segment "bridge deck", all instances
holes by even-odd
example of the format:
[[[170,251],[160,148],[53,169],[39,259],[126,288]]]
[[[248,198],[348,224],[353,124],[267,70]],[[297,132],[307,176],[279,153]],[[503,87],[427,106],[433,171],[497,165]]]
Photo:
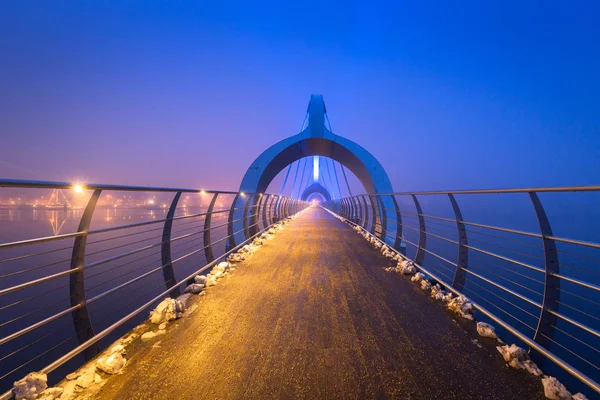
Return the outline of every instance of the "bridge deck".
[[[431,299],[406,278],[383,271],[389,262],[347,226],[319,208],[311,208],[288,226],[234,272],[233,276],[208,291],[207,295],[193,300],[199,306],[189,317],[178,321],[157,341],[134,346],[123,374],[109,379],[98,397],[102,399],[197,398],[359,398],[472,399],[491,398],[514,399],[544,399],[540,379],[506,367],[491,341],[480,339],[481,348],[472,340],[476,338],[474,323],[455,319],[440,303]]]

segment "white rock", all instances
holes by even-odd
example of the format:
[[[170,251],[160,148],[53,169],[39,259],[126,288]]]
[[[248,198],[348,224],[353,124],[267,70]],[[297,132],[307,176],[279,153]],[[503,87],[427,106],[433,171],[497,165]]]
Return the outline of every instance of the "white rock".
[[[125,349],[123,345],[121,344],[119,344],[114,346],[110,349],[110,353],[117,353],[115,352],[124,353],[125,351]]]
[[[190,284],[192,285],[188,285],[185,289],[185,293],[189,293],[196,294],[200,293],[204,288],[206,286],[203,284]]]
[[[216,279],[215,277],[211,276],[207,281],[206,285],[207,287],[214,286],[217,284]]]
[[[482,322],[477,322],[477,331],[480,336],[496,339],[497,337],[496,332],[495,334],[495,329],[492,325]]]
[[[581,393],[576,393],[578,394],[573,395],[572,400],[588,400],[586,396],[585,395]]]
[[[119,372],[123,367],[126,363],[126,359],[121,355],[123,354],[116,352],[118,353],[113,353],[107,356],[99,358],[96,363],[96,367],[102,371],[108,374],[115,374]]]
[[[448,305],[448,309],[462,316],[463,318],[473,320],[473,313],[472,304],[463,296],[461,295],[449,301]]]
[[[421,280],[425,279],[425,275],[419,272],[420,273],[416,273],[411,279],[411,281],[416,282],[420,281]]]
[[[544,388],[544,393],[547,398],[551,400],[569,400],[573,398],[570,393],[556,378],[549,376],[542,379],[542,383]]]
[[[80,373],[79,377],[75,380],[75,384],[83,388],[86,388],[91,385],[94,381],[94,376],[96,372],[96,366],[92,364],[87,366],[80,369]],[[113,346],[116,347],[123,347],[121,346]]]
[[[42,373],[34,372],[30,373],[20,380],[14,383],[13,388],[13,392],[15,396],[16,400],[33,400],[42,392],[47,388],[47,375]]]
[[[194,280],[196,284],[200,284],[205,285],[207,280],[206,276],[202,275],[197,275],[194,279]]]
[[[151,311],[150,316],[150,322],[157,325],[167,321],[180,318],[183,314],[185,308],[184,304],[180,301],[171,298],[167,298],[160,302],[155,309]]]
[[[428,280],[424,279],[421,282],[421,289],[424,290],[429,290],[431,288],[431,284]]]
[[[436,283],[436,284],[431,287],[431,297],[437,300],[443,300],[444,296],[444,291],[442,290],[440,285]]]
[[[213,270],[211,273],[211,274],[214,278],[218,279],[222,278],[224,274],[223,271],[219,270],[215,271]]]
[[[449,291],[443,295],[442,300],[443,301],[446,303],[447,303],[451,302],[453,298],[453,293]]]
[[[188,303],[192,296],[192,294],[190,293],[186,293],[182,294],[175,299],[179,302],[180,302],[183,307],[183,312],[185,312]]]
[[[537,376],[541,376],[542,372],[533,361],[530,360],[528,355],[526,351],[519,347],[514,344],[510,346],[506,345],[496,347],[510,367],[517,369],[522,369],[527,371],[533,375]]]

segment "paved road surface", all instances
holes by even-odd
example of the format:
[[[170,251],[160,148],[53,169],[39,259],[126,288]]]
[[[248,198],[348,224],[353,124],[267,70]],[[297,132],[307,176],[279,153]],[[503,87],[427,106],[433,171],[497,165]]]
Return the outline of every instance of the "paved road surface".
[[[234,272],[232,277],[209,289],[206,296],[193,298],[198,307],[189,316],[171,325],[165,335],[153,342],[135,345],[123,375],[110,378],[97,398],[102,399],[383,399],[544,399],[540,379],[506,367],[491,340],[479,338],[482,348],[472,341],[477,338],[474,323],[458,319],[406,278],[382,269],[390,263],[348,226],[319,208],[313,207],[296,219]]]

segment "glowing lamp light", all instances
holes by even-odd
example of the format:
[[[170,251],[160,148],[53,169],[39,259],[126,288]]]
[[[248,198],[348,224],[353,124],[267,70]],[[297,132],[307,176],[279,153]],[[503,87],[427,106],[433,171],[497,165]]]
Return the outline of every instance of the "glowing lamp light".
[[[147,202],[151,205],[155,204],[154,203],[154,200],[152,199],[151,199]]]
[[[200,194],[204,195],[206,193],[203,189],[202,191],[201,189]]]
[[[84,189],[82,185],[80,184],[76,184],[73,186],[73,190],[77,193],[82,193]]]
[[[241,197],[242,196],[245,196],[245,193],[244,192],[240,192]]]

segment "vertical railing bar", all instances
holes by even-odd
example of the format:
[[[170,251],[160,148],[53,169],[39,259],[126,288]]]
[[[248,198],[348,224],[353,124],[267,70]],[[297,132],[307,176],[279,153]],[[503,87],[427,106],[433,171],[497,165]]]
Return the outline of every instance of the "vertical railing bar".
[[[425,232],[426,232],[426,227],[424,218],[422,215],[422,209],[416,195],[413,194],[412,197],[418,215],[419,231],[419,235],[417,251],[415,257],[415,263],[421,265],[423,262],[425,253],[427,236]]]
[[[362,201],[364,209],[363,217],[362,228],[366,230],[366,229],[368,225],[368,220],[369,216],[367,204],[366,200],[364,195],[360,196],[360,197]]]
[[[457,266],[453,280],[452,285],[456,290],[462,291],[464,287],[466,279],[466,271],[468,267],[468,242],[467,233],[462,214],[458,204],[453,194],[447,194],[451,203],[455,217],[457,229],[459,246],[458,244],[458,251]],[[418,211],[420,215],[423,212]]]
[[[376,196],[380,212],[381,228],[380,238],[384,243],[388,243],[386,242],[387,228],[387,212],[383,201],[383,197],[381,196]]]
[[[246,199],[246,203],[244,207],[243,218],[243,224],[244,236],[244,241],[248,239],[250,236],[249,226],[248,219],[248,213],[249,207],[253,200],[255,196],[256,195],[247,195],[245,196],[250,196]]]
[[[377,223],[378,215],[376,208],[371,195],[366,195],[369,199],[371,206],[371,226],[370,233],[374,235],[376,234],[376,227]]]
[[[395,209],[396,217],[396,235],[394,243],[394,248],[404,254],[401,248],[402,241],[403,235],[403,230],[401,214],[400,210],[399,205],[395,196],[391,195]]]
[[[73,248],[70,268],[78,271],[70,275],[70,302],[72,307],[79,305],[80,307],[72,311],[72,318],[79,343],[84,343],[90,339],[95,335],[86,301],[84,268],[87,239],[89,229],[94,212],[96,206],[102,190],[96,189],[92,194],[81,217],[78,229],[78,232],[83,232],[83,234],[75,238]],[[99,346],[97,344],[88,348],[84,352],[84,357],[89,360],[99,353]]]
[[[263,228],[266,228],[268,225],[268,218],[267,220],[268,213],[267,215],[268,210],[267,209],[271,200],[271,195],[269,194],[265,194],[267,195],[264,195],[263,214],[262,217],[263,224]]]
[[[235,195],[235,196],[231,205],[229,214],[228,219],[228,229],[227,227],[228,234],[228,238],[226,244],[226,250],[228,251],[233,248],[236,247],[236,243],[235,238],[233,234],[234,230],[233,229],[234,214],[236,209],[236,205],[237,201],[241,194],[239,193]]]
[[[260,228],[258,222],[260,218],[260,214],[261,206],[263,202],[265,196],[259,193],[258,198],[255,202],[252,207],[252,211],[250,221],[250,236],[254,236]]]
[[[553,341],[557,323],[557,317],[555,314],[558,310],[558,306],[560,299],[560,279],[556,276],[560,275],[560,265],[555,240],[550,238],[553,234],[550,223],[544,208],[536,192],[528,192],[537,217],[542,237],[542,241],[544,253],[545,279],[544,280],[544,293],[542,303],[542,307],[533,340],[548,349]],[[543,363],[547,358],[539,356],[537,352],[533,352],[532,354],[538,363]]]
[[[212,198],[207,210],[204,223],[203,241],[204,247],[205,258],[207,263],[213,262],[215,258],[213,253],[211,237],[211,229],[212,215],[215,204],[219,193],[215,193]]]
[[[161,251],[161,257],[163,268],[162,270],[165,283],[167,289],[171,288],[176,281],[172,263],[171,252],[171,239],[173,219],[177,206],[179,200],[182,192],[177,192],[173,198],[166,217],[163,227]],[[180,294],[179,288],[177,287],[171,291],[169,295],[174,298]]]

